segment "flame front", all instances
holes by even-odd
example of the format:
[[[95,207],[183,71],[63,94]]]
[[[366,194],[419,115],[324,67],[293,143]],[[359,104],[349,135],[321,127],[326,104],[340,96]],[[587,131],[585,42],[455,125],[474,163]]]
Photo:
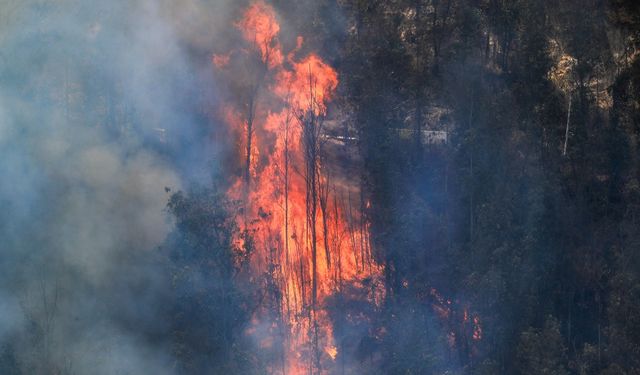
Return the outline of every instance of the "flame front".
[[[245,55],[255,52],[260,58],[259,74],[248,84],[249,88],[241,103],[233,102],[224,107],[221,117],[239,138],[238,155],[244,162],[242,175],[237,178],[227,193],[242,203],[244,209],[236,219],[243,232],[250,235],[254,250],[250,261],[252,273],[264,277],[265,301],[254,318],[254,325],[266,325],[276,332],[280,326],[283,332],[284,351],[282,364],[270,366],[272,373],[327,373],[339,354],[333,335],[333,329],[325,303],[328,297],[343,291],[346,284],[362,286],[362,280],[374,280],[370,298],[372,303],[379,303],[384,293],[381,284],[382,267],[371,256],[368,227],[362,213],[360,194],[357,181],[331,175],[323,148],[325,138],[324,129],[328,106],[339,82],[337,72],[315,53],[299,58],[295,56],[302,44],[302,38],[298,38],[298,47],[285,58],[277,38],[280,29],[274,10],[260,0],[247,8],[242,19],[236,25],[251,48]],[[223,70],[229,66],[233,53],[213,57],[216,69]],[[261,347],[271,348],[274,340],[261,337]]]
[[[276,19],[275,11],[263,2],[259,1],[250,6],[245,12],[241,21],[237,23],[237,27],[242,31],[244,39],[253,44],[253,47],[258,49],[261,54],[262,60],[271,68],[279,66],[283,61],[280,44],[276,38],[280,30],[280,26]]]

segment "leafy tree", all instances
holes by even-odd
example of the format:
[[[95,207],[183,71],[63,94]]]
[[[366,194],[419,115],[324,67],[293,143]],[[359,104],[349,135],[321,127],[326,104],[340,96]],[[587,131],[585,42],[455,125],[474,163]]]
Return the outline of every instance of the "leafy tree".
[[[168,210],[176,219],[176,228],[167,241],[174,297],[173,324],[175,355],[179,359],[181,371],[186,374],[219,373],[251,373],[255,360],[252,354],[252,346],[243,335],[256,302],[256,296],[252,295],[253,285],[241,273],[249,254],[251,241],[247,236],[243,246],[235,244],[240,235],[234,220],[237,207],[216,189],[197,189],[187,194],[180,192],[173,194],[168,203]]]
[[[541,330],[539,329],[530,328],[522,333],[518,347],[518,367],[519,373],[523,375],[534,374],[562,375],[569,374],[566,367],[566,350],[560,330],[559,322],[553,317],[549,316],[545,322],[544,326]]]

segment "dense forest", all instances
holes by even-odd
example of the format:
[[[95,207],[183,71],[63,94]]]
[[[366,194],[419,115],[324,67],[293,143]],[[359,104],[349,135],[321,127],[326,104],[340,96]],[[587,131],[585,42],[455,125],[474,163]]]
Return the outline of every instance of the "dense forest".
[[[640,375],[640,4],[633,0],[27,0],[0,0],[0,375],[221,374],[393,374]]]

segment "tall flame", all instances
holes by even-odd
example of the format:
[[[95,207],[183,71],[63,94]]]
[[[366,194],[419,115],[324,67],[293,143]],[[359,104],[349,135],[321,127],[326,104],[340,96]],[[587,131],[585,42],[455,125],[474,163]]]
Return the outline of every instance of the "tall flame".
[[[278,37],[280,29],[274,9],[260,0],[246,9],[242,19],[236,24],[245,40],[259,55],[265,73],[254,82],[245,103],[231,103],[223,110],[222,117],[229,127],[243,138],[240,145],[242,158],[246,160],[243,176],[238,176],[227,194],[243,203],[245,209],[236,219],[241,228],[251,235],[255,247],[250,266],[254,275],[265,275],[265,292],[273,297],[271,306],[264,306],[254,317],[255,326],[268,318],[277,309],[275,326],[281,325],[286,330],[284,359],[281,367],[273,365],[270,372],[292,374],[308,373],[319,374],[326,373],[340,354],[333,337],[333,329],[325,304],[328,297],[342,291],[345,284],[361,285],[363,280],[381,280],[382,268],[371,256],[368,228],[358,205],[350,198],[359,194],[357,182],[332,177],[323,151],[325,119],[330,101],[339,82],[337,72],[318,55],[312,54],[297,59],[295,55],[304,41],[299,36],[297,48],[288,55],[286,64]],[[217,69],[225,69],[229,64],[229,55],[214,56],[213,63]],[[379,286],[371,295],[371,303],[379,302],[384,291]],[[265,347],[273,346],[273,340],[262,340]]]
[[[283,61],[280,44],[276,38],[280,30],[280,26],[276,19],[276,15],[273,9],[262,1],[258,1],[247,8],[241,21],[237,23],[237,26],[242,32],[244,39],[253,44],[259,51],[264,62],[266,62],[271,68],[279,66]]]

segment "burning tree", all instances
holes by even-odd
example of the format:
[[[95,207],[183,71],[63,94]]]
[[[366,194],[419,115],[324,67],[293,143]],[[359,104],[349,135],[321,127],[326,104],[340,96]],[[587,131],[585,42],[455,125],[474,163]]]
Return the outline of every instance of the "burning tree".
[[[299,36],[296,48],[285,55],[277,37],[280,28],[274,10],[263,2],[256,2],[245,11],[242,19],[237,24],[248,49],[215,56],[214,63],[218,72],[233,84],[239,77],[233,73],[232,67],[258,56],[256,80],[246,85],[249,94],[227,103],[221,112],[223,119],[239,139],[238,143],[244,150],[244,168],[227,192],[230,197],[239,201],[244,208],[237,218],[237,223],[244,233],[252,233],[256,251],[250,262],[253,274],[262,275],[266,301],[254,316],[254,326],[249,331],[254,333],[269,320],[269,336],[280,336],[280,342],[270,339],[261,341],[262,349],[278,351],[276,345],[282,345],[283,361],[271,365],[271,371],[279,373],[326,373],[338,355],[333,336],[333,328],[324,303],[345,282],[360,285],[363,280],[380,279],[383,267],[373,262],[369,253],[367,230],[352,224],[361,219],[361,213],[349,206],[345,209],[343,197],[358,193],[358,181],[347,179],[332,182],[323,146],[326,139],[324,130],[329,104],[339,81],[336,71],[316,54],[299,57],[303,39]],[[357,266],[369,258],[370,267]]]

